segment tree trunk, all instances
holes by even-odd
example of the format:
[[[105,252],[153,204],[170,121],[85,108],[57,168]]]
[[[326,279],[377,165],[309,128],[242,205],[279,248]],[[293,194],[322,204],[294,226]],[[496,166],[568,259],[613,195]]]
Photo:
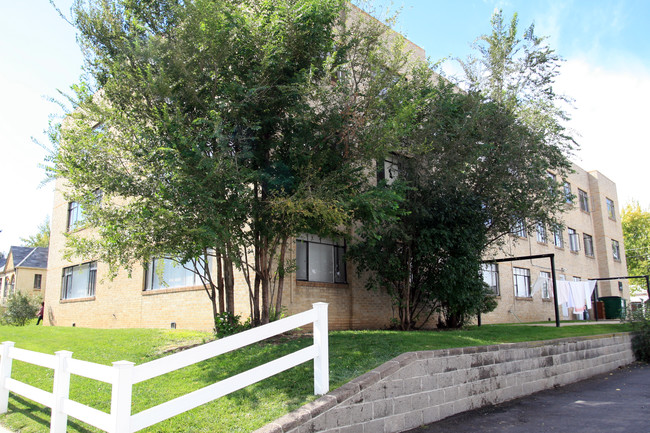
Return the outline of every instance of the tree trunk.
[[[286,252],[288,245],[288,238],[283,238],[281,246],[280,253],[278,271],[279,275],[275,303],[274,319],[276,320],[280,318],[282,309],[282,301],[283,289],[285,277],[285,262]]]
[[[217,284],[219,295],[219,311],[221,314],[225,312],[224,288],[223,271],[222,262],[222,257],[221,253],[216,253],[217,273]],[[225,256],[223,258],[225,261]]]

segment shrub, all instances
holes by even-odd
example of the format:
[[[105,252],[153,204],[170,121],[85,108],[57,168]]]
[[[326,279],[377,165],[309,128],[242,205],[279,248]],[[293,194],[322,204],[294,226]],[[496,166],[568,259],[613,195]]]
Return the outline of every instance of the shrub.
[[[224,312],[217,315],[215,319],[215,329],[214,331],[217,338],[221,338],[241,332],[250,328],[250,319],[242,323],[240,315],[235,315],[229,312]]]
[[[40,307],[38,300],[29,297],[22,293],[18,292],[8,297],[6,306],[2,318],[4,323],[15,326],[24,326],[27,322],[35,317]]]
[[[650,304],[645,304],[643,308],[640,308],[634,311],[627,311],[626,318],[633,326],[634,334],[632,338],[632,344],[634,353],[637,360],[646,362],[650,362]]]

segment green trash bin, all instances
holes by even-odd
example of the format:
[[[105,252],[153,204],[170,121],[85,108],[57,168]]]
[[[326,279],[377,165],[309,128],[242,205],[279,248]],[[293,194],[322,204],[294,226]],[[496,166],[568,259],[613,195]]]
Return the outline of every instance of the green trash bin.
[[[598,299],[604,303],[605,315],[605,319],[620,319],[624,317],[625,311],[625,299],[617,296],[607,296],[605,297],[601,297]]]

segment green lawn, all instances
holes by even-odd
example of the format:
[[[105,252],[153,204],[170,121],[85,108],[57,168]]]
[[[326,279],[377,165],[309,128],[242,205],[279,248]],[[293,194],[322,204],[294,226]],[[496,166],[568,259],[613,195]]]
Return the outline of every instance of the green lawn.
[[[331,389],[335,388],[404,352],[547,339],[628,331],[627,324],[565,326],[560,328],[504,325],[490,325],[459,331],[423,331],[406,333],[393,331],[346,331],[330,333],[330,355]],[[308,362],[293,369],[144,430],[150,432],[250,432],[314,399],[312,362]],[[127,360],[140,364],[165,355],[169,349],[207,341],[212,335],[194,331],[137,329],[109,330],[75,328],[37,327],[32,324],[24,327],[0,326],[0,341],[15,341],[17,347],[47,353],[63,350],[72,350],[74,358],[109,365],[114,361]],[[242,349],[136,385],[133,394],[133,413],[138,412],[220,380],[311,344],[311,337],[288,336]],[[49,428],[49,409],[11,393],[8,415],[0,416],[0,423],[16,431],[27,432],[47,432]],[[71,385],[70,398],[107,412],[110,406],[110,385],[74,376]],[[12,377],[51,392],[53,371],[14,361]],[[89,432],[98,430],[70,417],[67,432]]]

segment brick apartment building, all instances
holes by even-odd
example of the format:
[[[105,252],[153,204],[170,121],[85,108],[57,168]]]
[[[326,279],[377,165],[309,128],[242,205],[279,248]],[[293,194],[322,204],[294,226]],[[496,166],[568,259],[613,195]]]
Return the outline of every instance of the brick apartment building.
[[[111,328],[136,327],[198,329],[210,330],[213,326],[211,304],[201,285],[191,272],[158,259],[145,266],[135,266],[130,277],[122,270],[113,281],[107,278],[108,267],[103,263],[81,258],[66,260],[63,256],[65,238],[64,233],[79,228],[83,214],[75,202],[66,202],[61,191],[65,181],[59,180],[55,193],[45,298],[46,306],[46,323],[51,325]],[[539,227],[528,231],[523,225],[517,233],[510,235],[505,249],[497,257],[516,257],[540,254],[554,253],[558,280],[573,280],[627,275],[616,185],[598,171],[588,172],[574,165],[574,172],[568,178],[565,187],[575,198],[564,215],[565,228],[560,231]],[[390,300],[385,293],[367,291],[355,271],[344,263],[345,244],[305,234],[296,240],[289,254],[297,262],[297,271],[285,281],[284,304],[289,315],[309,309],[313,302],[329,302],[330,326],[336,329],[386,328],[393,316]],[[554,304],[550,287],[533,293],[532,287],[537,279],[550,273],[549,260],[536,259],[484,266],[484,278],[492,285],[498,300],[498,308],[482,317],[483,323],[500,323],[554,319]],[[236,312],[244,317],[249,316],[248,289],[242,274],[235,277],[236,293]],[[599,296],[618,296],[629,301],[629,289],[627,281],[599,282]],[[570,312],[561,319],[574,319]]]

